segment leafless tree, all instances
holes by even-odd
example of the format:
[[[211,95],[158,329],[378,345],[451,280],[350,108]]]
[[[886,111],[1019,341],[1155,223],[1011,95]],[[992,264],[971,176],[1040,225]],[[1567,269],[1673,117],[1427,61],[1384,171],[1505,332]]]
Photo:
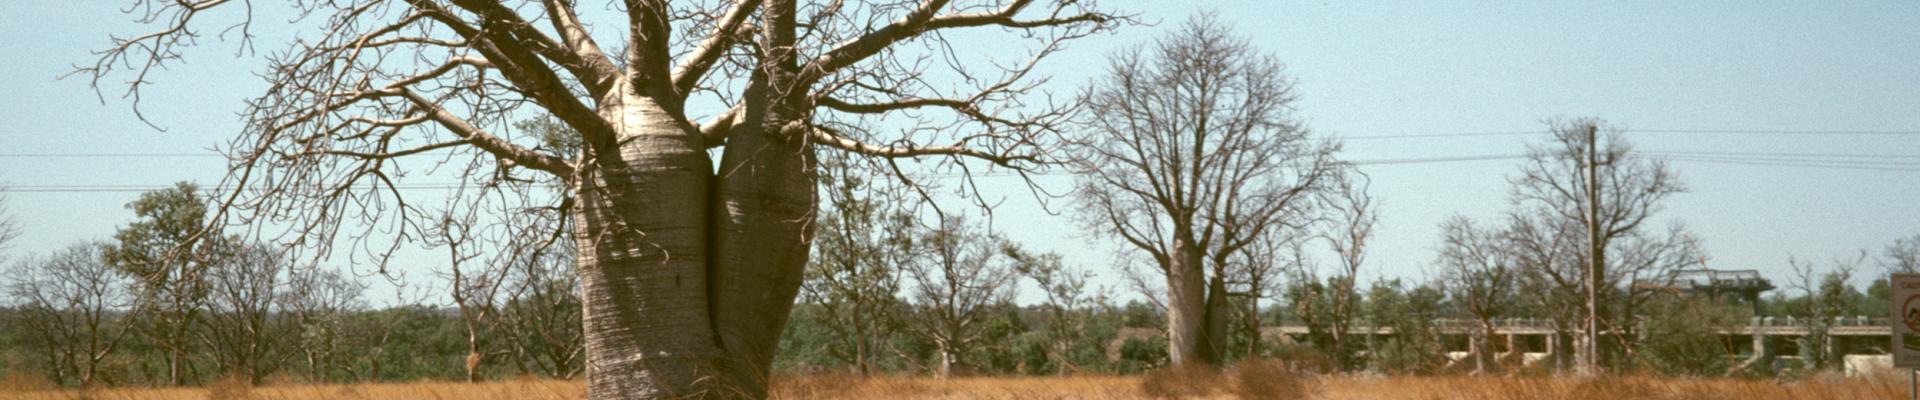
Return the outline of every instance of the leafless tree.
[[[1586,298],[1576,363],[1583,371],[1595,371],[1599,362],[1598,339],[1603,325],[1627,326],[1626,320],[1608,321],[1607,297],[1630,277],[1610,271],[1621,262],[1623,248],[1638,247],[1620,241],[1651,237],[1643,229],[1646,222],[1661,209],[1661,200],[1686,190],[1673,171],[1663,162],[1639,156],[1617,130],[1603,131],[1603,123],[1596,119],[1551,120],[1553,139],[1545,144],[1531,147],[1521,175],[1510,179],[1517,212],[1534,216],[1554,235],[1583,231],[1578,260],[1582,273],[1574,281],[1583,287]],[[1580,231],[1568,230],[1568,225],[1584,228]],[[1682,243],[1691,236],[1676,235]],[[1652,271],[1631,271],[1637,275]]]
[[[508,287],[504,306],[499,313],[503,335],[508,337],[506,343],[522,373],[537,373],[551,378],[570,379],[582,372],[584,357],[584,339],[579,322],[582,305],[577,294],[578,278],[573,269],[574,258],[570,246],[552,246],[552,251],[529,253],[513,261],[506,279]]]
[[[513,269],[511,264],[489,259],[472,245],[483,241],[472,236],[479,234],[473,221],[447,219],[434,230],[443,240],[451,262],[442,275],[447,279],[449,296],[457,310],[466,336],[465,341],[468,350],[465,362],[465,377],[468,382],[478,382],[481,370],[489,360],[508,353],[493,349],[493,339],[501,322],[500,308],[503,291],[507,285],[506,279]]]
[[[1356,287],[1359,272],[1364,264],[1378,218],[1377,205],[1369,193],[1370,177],[1351,168],[1339,170],[1336,189],[1322,193],[1327,199],[1322,201],[1328,211],[1325,237],[1331,251],[1335,254],[1339,269],[1336,276],[1331,277],[1327,285],[1329,305],[1328,325],[1332,338],[1332,348],[1339,353],[1333,357],[1336,368],[1347,369],[1347,344],[1344,340],[1349,336],[1360,301],[1360,295]]]
[[[914,284],[909,297],[916,309],[911,329],[933,342],[940,357],[936,372],[941,378],[950,377],[963,362],[962,357],[973,349],[982,338],[982,330],[992,306],[1010,302],[1017,288],[1017,278],[1010,258],[1004,251],[1003,238],[983,232],[961,216],[948,216],[919,240],[925,255],[909,263],[908,274]]]
[[[1788,263],[1792,270],[1790,287],[1799,291],[1805,301],[1797,303],[1795,309],[1785,311],[1800,315],[1799,323],[1808,330],[1808,334],[1799,338],[1800,353],[1811,370],[1822,370],[1839,361],[1841,354],[1836,353],[1830,335],[1837,318],[1845,316],[1852,308],[1854,289],[1850,286],[1854,274],[1867,258],[1867,254],[1864,250],[1851,260],[1840,258],[1834,259],[1830,268],[1821,274],[1812,261],[1789,257]]]
[[[222,262],[210,264],[206,274],[208,287],[207,306],[204,317],[197,320],[205,328],[196,330],[197,339],[212,356],[215,363],[225,374],[244,378],[253,384],[260,384],[266,376],[279,371],[287,359],[299,353],[291,350],[298,326],[288,316],[285,300],[292,266],[285,253],[265,244],[247,244],[230,250],[231,256],[223,257]]]
[[[896,270],[915,256],[916,231],[901,198],[890,191],[872,187],[868,179],[839,157],[832,157],[823,169],[828,183],[824,191],[828,201],[819,218],[820,230],[815,242],[815,255],[802,285],[802,297],[805,302],[818,305],[830,322],[826,325],[837,339],[827,347],[830,354],[852,366],[856,374],[864,378],[874,371],[885,337],[896,330],[894,311],[904,271]]]
[[[21,230],[17,222],[9,211],[7,205],[7,197],[0,193],[0,251],[8,250],[8,244],[19,237]],[[6,261],[4,257],[0,255],[0,262]],[[0,189],[4,189],[4,186],[0,186]]]
[[[1257,50],[1211,17],[1197,17],[1150,47],[1123,50],[1110,58],[1105,76],[1095,81],[1084,96],[1087,113],[1082,125],[1087,137],[1076,145],[1080,179],[1078,192],[1083,217],[1093,229],[1117,237],[1150,256],[1166,280],[1171,361],[1176,365],[1214,361],[1207,338],[1208,261],[1217,266],[1264,234],[1327,183],[1335,145],[1310,138],[1292,114],[1293,84],[1277,60]]]
[[[103,375],[102,367],[136,327],[131,320],[137,308],[133,281],[103,261],[100,243],[82,243],[70,246],[45,259],[29,259],[15,265],[8,273],[6,290],[19,308],[19,319],[8,324],[33,340],[33,348],[48,364],[52,381],[86,386],[113,381]]]
[[[1913,273],[1920,272],[1920,233],[1912,237],[1897,239],[1885,248],[1880,265],[1890,273]]]
[[[1297,272],[1306,267],[1294,251],[1300,241],[1311,239],[1307,226],[1291,226],[1278,232],[1262,235],[1251,245],[1234,254],[1235,260],[1228,264],[1227,275],[1232,278],[1228,288],[1241,296],[1245,306],[1239,317],[1248,340],[1246,354],[1257,355],[1262,351],[1262,340],[1260,308],[1261,300],[1282,300],[1290,284],[1290,278],[1299,278]]]
[[[419,241],[443,218],[409,186],[430,179],[460,178],[443,208],[472,208],[482,201],[526,200],[489,208],[570,207],[585,308],[589,392],[594,399],[713,395],[763,397],[769,365],[806,266],[815,200],[814,153],[819,147],[887,160],[912,159],[969,172],[968,162],[1018,170],[1044,165],[1071,103],[1045,97],[1034,67],[1073,39],[1110,29],[1126,18],[1105,13],[1092,1],[979,0],[877,0],[799,4],[791,0],[577,2],[570,0],[348,0],[292,3],[295,29],[310,33],[265,56],[268,92],[246,103],[246,130],[230,144],[231,171],[216,222],[290,228],[283,240],[312,246],[322,255],[335,243],[358,243],[353,250],[381,260],[404,243]],[[121,89],[136,102],[157,71],[175,66],[210,31],[224,32],[252,50],[258,0],[140,1],[128,8],[151,32],[116,38],[76,72],[100,90]],[[503,126],[535,114],[550,115],[578,133],[579,153],[554,154]],[[959,53],[957,30],[981,30],[967,40],[996,41],[988,62]],[[565,188],[550,196],[487,196],[538,191],[531,187]],[[409,173],[438,164],[435,174]]]
[[[1436,263],[1440,270],[1438,276],[1441,285],[1477,324],[1479,329],[1470,336],[1475,374],[1495,372],[1499,366],[1490,358],[1496,352],[1490,339],[1494,337],[1494,320],[1511,315],[1517,298],[1516,272],[1512,247],[1507,243],[1501,230],[1479,228],[1468,218],[1455,216],[1442,224],[1442,237]]]
[[[364,332],[349,332],[345,320],[351,312],[364,310],[365,305],[362,299],[366,286],[333,270],[310,265],[291,267],[282,299],[284,312],[289,313],[295,325],[298,355],[302,360],[310,382],[328,382],[335,372],[352,377],[351,360],[341,358],[343,347],[349,344],[352,337]]]
[[[1058,253],[1035,254],[1008,241],[1004,246],[1004,250],[1012,260],[1017,271],[1022,276],[1028,278],[1041,289],[1045,302],[1041,304],[1048,316],[1045,328],[1049,343],[1046,351],[1050,360],[1059,367],[1057,374],[1085,373],[1069,354],[1075,349],[1093,338],[1086,337],[1089,321],[1096,306],[1107,303],[1105,289],[1089,290],[1088,281],[1094,276],[1088,271],[1067,266]]]

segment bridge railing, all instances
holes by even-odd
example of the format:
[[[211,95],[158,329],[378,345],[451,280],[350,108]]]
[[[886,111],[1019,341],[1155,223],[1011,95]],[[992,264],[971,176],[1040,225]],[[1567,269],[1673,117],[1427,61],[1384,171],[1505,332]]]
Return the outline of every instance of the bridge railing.
[[[1777,326],[1789,327],[1806,325],[1815,322],[1806,317],[1784,316],[1757,316],[1750,319],[1749,325],[1762,327]],[[1829,326],[1853,326],[1868,327],[1889,326],[1889,319],[1882,317],[1852,316],[1832,317]]]

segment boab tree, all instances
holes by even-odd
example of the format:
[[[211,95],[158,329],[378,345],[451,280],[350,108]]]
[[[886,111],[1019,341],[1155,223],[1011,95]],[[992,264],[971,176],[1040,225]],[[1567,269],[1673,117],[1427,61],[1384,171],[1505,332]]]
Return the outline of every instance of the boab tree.
[[[354,250],[383,258],[401,243],[421,238],[437,213],[485,207],[500,215],[567,208],[579,260],[590,397],[598,399],[712,395],[764,397],[768,367],[806,265],[815,199],[814,154],[818,147],[887,159],[926,157],[968,158],[1018,170],[1044,162],[1067,106],[1041,98],[1033,68],[1067,41],[1111,28],[1119,18],[1099,11],[1093,1],[950,0],[833,2],[803,5],[791,0],[577,2],[568,0],[345,0],[292,3],[308,33],[267,57],[268,92],[246,103],[246,129],[229,147],[232,167],[216,222],[291,227],[289,238],[328,252],[336,241],[360,244]],[[153,72],[171,66],[210,28],[252,39],[255,0],[144,1],[128,8],[157,31],[115,40],[78,73],[98,84],[129,76],[126,94],[136,99]],[[576,132],[579,152],[558,152],[505,128],[508,120],[548,114]],[[986,27],[969,41],[1017,39],[1031,46],[995,46],[1001,59],[988,63],[958,57],[964,46],[949,30]],[[439,206],[422,200],[406,184],[451,175],[462,181]],[[917,120],[897,132],[878,129],[903,124],[870,123],[896,114]],[[209,26],[222,11],[243,20],[233,27]],[[392,247],[369,245],[367,237],[394,238]],[[437,173],[420,174],[408,169],[438,165]]]
[[[1078,192],[1085,220],[1094,230],[1110,233],[1148,254],[1166,279],[1168,327],[1171,361],[1176,365],[1215,360],[1211,352],[1224,346],[1224,335],[1209,341],[1207,331],[1209,303],[1221,305],[1213,319],[1224,318],[1226,301],[1209,301],[1209,284],[1207,262],[1225,262],[1311,201],[1312,194],[1329,186],[1335,144],[1312,139],[1292,115],[1293,87],[1279,62],[1235,36],[1211,17],[1198,17],[1150,47],[1125,50],[1112,56],[1105,76],[1095,81],[1083,98],[1089,113],[1081,125],[1087,136],[1076,146],[1081,176]],[[1211,296],[1225,296],[1217,288]]]

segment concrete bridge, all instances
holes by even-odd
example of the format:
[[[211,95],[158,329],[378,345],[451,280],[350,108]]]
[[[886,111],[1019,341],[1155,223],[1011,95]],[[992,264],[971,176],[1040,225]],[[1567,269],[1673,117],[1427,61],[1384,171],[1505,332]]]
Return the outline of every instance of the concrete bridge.
[[[1741,367],[1770,365],[1775,358],[1797,354],[1801,336],[1811,335],[1817,322],[1824,322],[1828,330],[1823,344],[1830,354],[1841,355],[1862,354],[1887,354],[1891,345],[1891,329],[1886,318],[1854,316],[1822,321],[1791,317],[1754,317],[1744,325],[1717,329],[1717,333],[1730,352],[1739,352],[1745,360]],[[1493,340],[1503,341],[1506,349],[1519,350],[1524,361],[1528,364],[1562,351],[1572,351],[1565,343],[1571,340],[1574,330],[1557,328],[1551,320],[1527,318],[1504,318],[1492,321]],[[1458,319],[1438,319],[1433,321],[1433,327],[1450,357],[1458,360],[1481,350],[1473,348],[1470,337],[1483,329],[1478,320]],[[1262,335],[1272,340],[1287,341],[1302,341],[1309,333],[1309,328],[1303,324],[1262,327]],[[1391,336],[1397,334],[1392,327],[1374,326],[1356,326],[1347,334],[1353,336]],[[1604,337],[1613,337],[1619,334],[1610,330],[1601,332]],[[1611,345],[1612,339],[1603,339],[1603,345]],[[1510,351],[1499,356],[1503,358],[1514,355]],[[1649,334],[1642,329],[1638,334]]]
[[[1822,344],[1835,356],[1861,354],[1887,354],[1892,344],[1891,329],[1886,318],[1855,316],[1820,321],[1791,317],[1755,317],[1743,325],[1716,329],[1727,350],[1743,359],[1741,367],[1770,366],[1776,358],[1791,358],[1799,352],[1800,337],[1811,335],[1816,322],[1825,322],[1827,336]],[[1571,352],[1570,342],[1576,330],[1557,328],[1551,320],[1531,318],[1502,318],[1493,321],[1493,340],[1504,342],[1507,352],[1497,355],[1498,360],[1517,356],[1524,365],[1531,365],[1561,352]],[[1482,330],[1478,321],[1466,319],[1437,319],[1432,321],[1435,334],[1439,336],[1447,356],[1457,361],[1468,358],[1476,351],[1470,338]],[[1275,342],[1302,342],[1310,332],[1306,325],[1286,324],[1262,327],[1262,337]],[[1165,335],[1159,328],[1123,328],[1108,346],[1109,357],[1117,359],[1120,345],[1128,340],[1153,338]],[[1367,336],[1382,337],[1397,335],[1393,327],[1363,325],[1354,327],[1347,334],[1364,347]],[[1603,346],[1614,346],[1615,331],[1603,331]],[[1642,329],[1638,334],[1649,334]]]

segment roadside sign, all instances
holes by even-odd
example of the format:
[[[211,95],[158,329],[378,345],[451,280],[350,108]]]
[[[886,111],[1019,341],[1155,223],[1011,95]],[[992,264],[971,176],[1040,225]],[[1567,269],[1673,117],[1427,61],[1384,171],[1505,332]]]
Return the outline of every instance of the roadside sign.
[[[1895,367],[1906,368],[1920,368],[1920,274],[1902,273],[1892,275],[1890,279],[1891,299],[1890,309],[1892,313],[1889,320],[1892,327],[1893,360]]]

